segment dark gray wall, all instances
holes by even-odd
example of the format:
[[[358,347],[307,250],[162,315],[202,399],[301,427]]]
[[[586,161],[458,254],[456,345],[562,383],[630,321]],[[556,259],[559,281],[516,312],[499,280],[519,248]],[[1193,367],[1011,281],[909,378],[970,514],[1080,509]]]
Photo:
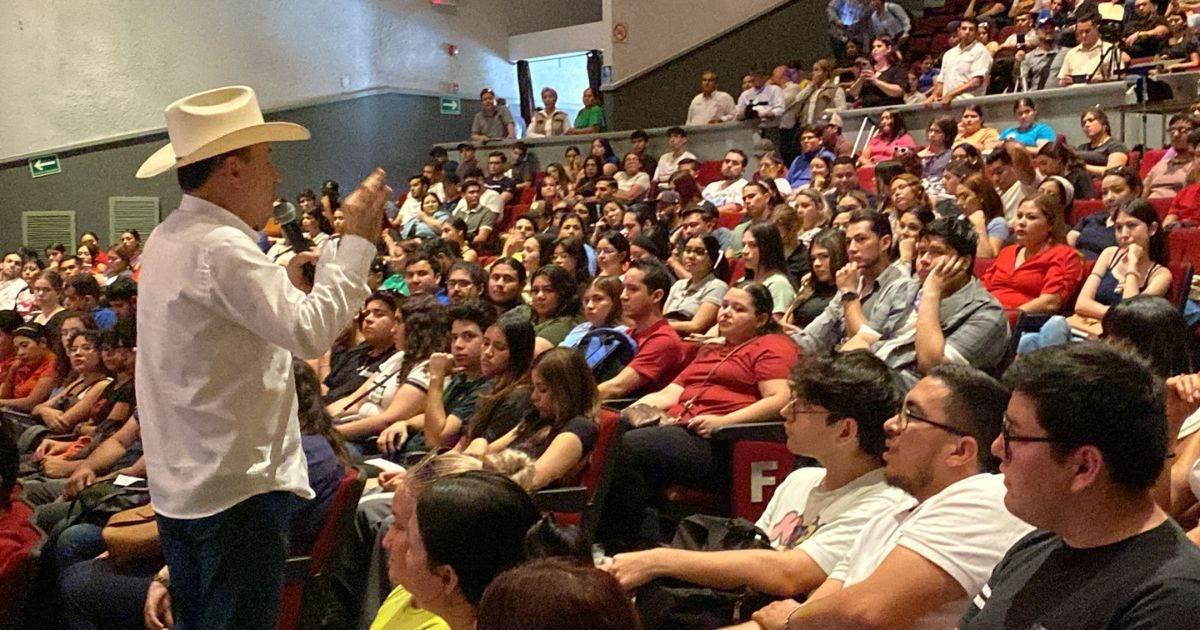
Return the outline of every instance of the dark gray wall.
[[[512,35],[529,33],[594,22],[602,20],[603,0],[516,0],[517,10],[510,12],[510,22],[508,26],[508,34]]]
[[[273,146],[273,158],[283,177],[278,192],[291,198],[306,187],[318,190],[325,178],[339,181],[345,194],[376,165],[386,168],[393,186],[403,186],[408,175],[418,172],[432,143],[468,137],[471,120],[479,108],[478,100],[462,100],[462,116],[441,116],[438,97],[379,93],[350,100],[294,109],[266,117],[299,123],[311,129],[313,138],[307,142],[279,143]],[[133,176],[141,162],[166,141],[165,134],[156,134],[128,142],[60,154],[63,173],[32,180],[25,162],[0,166],[0,251],[21,245],[21,212],[36,210],[76,210],[76,232],[95,231],[106,240],[108,227],[108,196],[159,196],[163,217],[177,206],[180,194],[172,173],[144,181]]]
[[[830,54],[824,10],[827,3],[814,0],[794,0],[677,59],[671,61],[605,94],[606,106],[610,124],[615,129],[651,128],[683,124],[690,101],[699,90],[699,78],[702,71],[710,69],[718,73],[719,89],[729,93],[736,99],[740,92],[741,78],[753,65],[775,66],[797,58],[807,67],[820,58]]]

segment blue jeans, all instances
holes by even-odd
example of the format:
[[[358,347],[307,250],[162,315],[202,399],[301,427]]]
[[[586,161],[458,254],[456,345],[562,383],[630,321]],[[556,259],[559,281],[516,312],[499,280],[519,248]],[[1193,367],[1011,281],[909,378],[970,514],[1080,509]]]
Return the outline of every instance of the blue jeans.
[[[1037,349],[1070,343],[1072,335],[1070,326],[1066,318],[1061,316],[1055,316],[1048,319],[1038,332],[1027,332],[1022,334],[1018,344],[1017,354],[1022,355],[1027,354]]]
[[[290,492],[276,491],[251,497],[215,515],[199,519],[179,520],[158,515],[157,519],[164,556],[170,571],[172,602],[176,629],[183,630],[241,628],[272,628],[276,625],[285,563],[288,556],[288,536],[291,517],[303,500]]]

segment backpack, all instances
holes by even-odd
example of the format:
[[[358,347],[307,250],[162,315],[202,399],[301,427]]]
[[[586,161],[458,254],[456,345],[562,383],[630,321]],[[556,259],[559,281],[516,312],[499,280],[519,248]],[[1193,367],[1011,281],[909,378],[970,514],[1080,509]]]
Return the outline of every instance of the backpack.
[[[614,377],[631,362],[637,351],[637,344],[630,336],[619,330],[612,328],[593,328],[584,335],[576,346],[577,350],[583,355],[588,365],[592,370],[597,382],[604,382]]]

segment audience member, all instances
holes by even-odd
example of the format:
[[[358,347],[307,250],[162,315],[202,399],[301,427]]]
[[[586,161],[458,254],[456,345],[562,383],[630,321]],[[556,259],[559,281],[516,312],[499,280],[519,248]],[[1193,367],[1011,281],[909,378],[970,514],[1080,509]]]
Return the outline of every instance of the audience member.
[[[835,277],[838,271],[848,262],[846,250],[846,240],[843,232],[836,229],[821,228],[811,239],[807,252],[807,257],[810,262],[810,271],[801,277],[795,298],[784,315],[782,323],[800,328],[804,328],[826,309],[837,292]]]
[[[31,522],[32,512],[28,504],[16,497],[21,492],[17,480],[19,469],[19,453],[15,437],[6,427],[0,430],[0,603],[0,607],[9,621],[20,622],[18,615],[21,611],[21,595],[29,592],[32,575],[29,564],[37,546],[43,540],[43,534]]]
[[[1125,60],[1153,57],[1159,54],[1166,44],[1171,34],[1167,19],[1160,14],[1153,0],[1133,0],[1133,12],[1126,14],[1122,36],[1124,45],[1123,56]]]
[[[881,162],[894,159],[903,153],[916,150],[916,145],[912,137],[908,132],[902,116],[899,112],[890,109],[883,111],[880,115],[880,123],[878,131],[868,142],[860,164],[864,167],[869,167]]]
[[[19,293],[25,290],[28,285],[21,275],[24,260],[19,252],[6,252],[0,262],[0,310],[15,310]]]
[[[696,159],[695,155],[686,149],[688,138],[687,132],[682,127],[671,127],[667,132],[667,141],[670,151],[663,154],[658,160],[653,176],[653,181],[660,184],[669,182],[678,169],[679,161],[685,159]]]
[[[1038,172],[1045,179],[1058,177],[1066,180],[1065,190],[1070,190],[1069,196],[1074,200],[1088,200],[1098,198],[1093,182],[1093,178],[1075,152],[1066,142],[1056,140],[1043,146],[1037,153],[1035,160]]]
[[[734,98],[727,93],[717,89],[717,76],[715,72],[709,71],[704,71],[701,76],[701,91],[691,101],[685,123],[687,127],[726,122],[734,119],[737,107]]]
[[[830,0],[826,8],[826,12],[831,48],[836,56],[840,58],[847,57],[851,45],[856,51],[867,33],[870,8],[867,3],[862,0]]]
[[[1067,307],[1067,302],[1078,287],[1082,272],[1080,256],[1075,250],[1063,242],[1064,227],[1061,207],[1054,201],[1042,195],[1024,200],[1018,210],[1014,225],[1015,242],[1000,251],[994,264],[981,275],[980,280],[1005,308],[1031,314],[1055,314]]]
[[[1073,84],[1090,82],[1094,80],[1105,81],[1112,79],[1122,64],[1122,60],[1115,49],[1116,45],[1102,41],[1099,29],[1100,23],[1098,16],[1084,14],[1078,17],[1075,26],[1074,35],[1079,44],[1066,51],[1058,75],[1058,84],[1065,87]]]
[[[1175,13],[1166,16],[1166,22],[1170,32],[1160,51],[1160,56],[1167,60],[1183,62],[1191,66],[1200,66],[1200,44],[1197,40],[1195,32],[1188,25],[1188,15],[1181,13]]]
[[[719,240],[712,234],[700,234],[693,236],[686,236],[682,239],[683,245],[678,255],[673,255],[669,261],[679,280],[672,285],[663,308],[672,328],[684,336],[705,334],[716,322],[718,311],[729,286],[721,277],[727,277],[726,260],[720,248]]]
[[[1055,24],[1050,18],[1039,16],[1036,23],[1036,44],[1030,44],[1027,35],[1026,44],[1015,52],[1014,59],[1017,64],[1018,88],[1025,90],[1038,90],[1046,88],[1048,83],[1052,87],[1057,84],[1057,79],[1064,55],[1055,33]]]
[[[759,627],[771,630],[860,626],[949,628],[983,587],[1008,548],[1032,529],[1012,515],[1001,504],[1006,485],[995,469],[989,447],[999,434],[1009,394],[999,383],[979,371],[962,366],[942,366],[916,384],[906,396],[897,415],[888,420],[884,475],[888,483],[907,492],[913,498],[885,511],[867,523],[850,550],[803,605],[793,599],[773,603],[752,616]]]
[[[901,45],[907,42],[912,26],[906,10],[899,3],[882,0],[869,0],[871,11],[868,18],[868,32],[871,37],[876,38],[885,36]]]
[[[747,276],[767,289],[773,302],[771,312],[777,321],[781,320],[795,297],[795,290],[787,273],[787,264],[782,241],[778,229],[770,223],[761,222],[753,224],[744,234],[742,239],[743,247],[742,257]]]
[[[970,145],[981,153],[989,152],[1000,142],[999,133],[996,129],[985,125],[982,106],[976,105],[968,105],[964,110],[958,128],[958,134],[954,143],[954,147],[964,144]]]
[[[491,582],[483,594],[475,627],[479,630],[504,630],[518,626],[527,630],[559,630],[567,622],[576,630],[639,630],[641,626],[631,603],[625,596],[616,580],[601,570],[558,559],[530,561],[502,573]],[[540,597],[530,597],[530,593],[537,593]]]
[[[1012,141],[1019,145],[1032,155],[1036,155],[1039,149],[1048,143],[1053,143],[1056,139],[1056,133],[1046,124],[1037,120],[1038,115],[1034,101],[1027,97],[1021,97],[1013,104],[1013,112],[1017,122],[1016,126],[1010,127],[1000,132],[1000,140],[1005,142]]]
[[[884,422],[895,414],[901,395],[891,371],[875,357],[860,351],[798,364],[792,371],[789,382],[792,398],[783,409],[788,449],[797,455],[815,458],[820,466],[800,468],[791,473],[777,489],[755,526],[771,540],[771,550],[693,551],[665,548],[616,555],[608,569],[628,591],[657,578],[672,578],[712,588],[725,589],[747,588],[783,598],[805,595],[820,585],[849,551],[862,528],[879,513],[909,498],[901,490],[885,485],[882,456],[885,449]],[[752,611],[742,610],[743,617]]]
[[[886,310],[881,310],[881,316],[875,315],[875,309],[884,309],[893,302],[888,296],[904,287],[908,274],[892,265],[889,256],[893,240],[890,222],[886,215],[867,210],[858,210],[849,215],[846,231],[848,262],[834,277],[838,291],[825,310],[801,331],[793,335],[793,339],[806,351],[821,354],[834,350],[844,339],[854,337],[868,321],[886,320]]]
[[[532,275],[530,304],[533,315],[533,322],[538,339],[536,355],[560,344],[566,336],[581,320],[580,316],[581,302],[578,283],[572,273],[557,263],[543,265]]]
[[[488,154],[487,173],[483,180],[483,184],[487,189],[499,194],[502,206],[510,205],[515,201],[517,193],[517,180],[507,174],[509,166],[506,155],[501,151],[494,151]]]
[[[635,426],[648,425],[623,434],[617,476],[604,508],[612,535],[629,536],[628,528],[638,529],[645,505],[661,506],[664,490],[673,483],[728,492],[726,481],[718,471],[711,435],[722,426],[777,419],[788,398],[787,375],[800,350],[785,336],[771,314],[772,300],[769,291],[759,283],[745,283],[726,292],[719,314],[717,327],[722,343],[702,345],[697,357],[690,362],[668,387],[645,396],[624,412]]]
[[[1021,149],[1009,149],[999,144],[995,149],[987,153],[985,159],[987,174],[1001,199],[1006,219],[1013,220],[1022,201],[1035,194],[1037,189],[1031,183],[1033,173],[1030,167],[1028,155]]]
[[[806,125],[799,133],[800,151],[791,163],[786,176],[788,184],[794,189],[799,189],[803,186],[813,184],[812,164],[815,159],[820,158],[825,161],[826,167],[837,157],[824,148],[819,137],[814,128]],[[829,181],[829,173],[826,172],[825,183]]]
[[[958,125],[950,116],[939,116],[932,121],[927,131],[927,146],[917,154],[922,161],[922,175],[924,187],[931,195],[938,196],[942,191],[942,178],[951,160],[951,149],[957,139]]]
[[[977,243],[976,257],[995,258],[1009,239],[1010,233],[1008,222],[1005,216],[1005,208],[1001,197],[985,176],[977,173],[964,179],[957,184],[955,198],[962,212],[975,230]]]
[[[1108,122],[1108,115],[1100,107],[1093,107],[1085,110],[1079,120],[1088,141],[1075,147],[1092,176],[1103,175],[1107,170],[1127,165],[1129,161],[1129,149],[1112,137],[1112,129]]]
[[[708,184],[703,190],[702,195],[704,199],[720,210],[735,211],[740,208],[742,200],[742,188],[747,182],[742,176],[748,160],[745,153],[737,149],[732,149],[726,153],[721,166],[721,179]]]
[[[597,89],[593,87],[587,87],[582,94],[582,102],[584,106],[576,115],[573,128],[566,130],[567,135],[577,135],[601,133],[608,131],[608,127],[603,110],[601,98]]]
[[[498,104],[495,92],[490,88],[484,88],[480,93],[481,111],[476,114],[472,122],[470,138],[472,142],[485,142],[496,139],[515,139],[515,125],[511,115],[506,106],[502,106]],[[461,169],[463,164],[459,163]]]
[[[554,88],[544,87],[541,91],[541,96],[543,107],[536,112],[532,121],[526,131],[526,138],[535,138],[559,136],[564,135],[570,128],[570,123],[566,113],[556,108],[558,95]]]
[[[15,359],[10,365],[0,381],[0,408],[8,408],[25,412],[29,412],[49,398],[55,386],[55,353],[50,349],[45,327],[35,323],[25,323],[8,334],[12,341]]]
[[[855,67],[856,75],[855,81],[845,88],[849,96],[858,100],[860,106],[864,108],[903,105],[907,73],[892,38],[885,35],[876,35],[873,39],[870,62],[863,61],[857,62]]]
[[[362,337],[362,342],[344,350],[335,349],[328,352],[329,372],[323,381],[324,399],[328,404],[340,400],[353,393],[372,375],[378,372],[381,365],[395,354],[394,333],[398,307],[397,298],[388,292],[377,292],[367,297],[358,320],[358,331]],[[420,261],[429,266],[430,261]]]
[[[781,143],[779,130],[780,118],[783,114],[785,106],[783,91],[780,87],[767,81],[767,74],[763,69],[755,67],[747,74],[751,79],[751,85],[740,94],[735,104],[735,116],[736,120],[757,119],[760,132],[764,138],[771,141],[778,151]]]
[[[843,135],[843,122],[841,116],[835,111],[823,115],[817,122],[814,129],[820,138],[824,149],[839,157],[850,156],[853,152],[853,143]]]
[[[1003,432],[990,446],[1005,476],[1004,504],[1008,511],[1040,529],[1018,541],[998,564],[980,595],[973,600],[959,624],[961,628],[994,628],[1020,626],[1184,628],[1197,616],[1197,577],[1200,573],[1200,552],[1152,498],[1150,491],[1169,456],[1162,383],[1133,352],[1096,342],[1040,351],[1021,358],[1004,376],[1013,393],[1004,417]]]
[[[50,433],[58,435],[72,432],[77,425],[91,417],[93,409],[105,391],[113,382],[102,362],[100,346],[100,334],[96,331],[84,331],[73,334],[69,340],[70,378],[44,402],[32,408],[31,415],[50,429]]]
[[[1200,145],[1200,121],[1182,114],[1175,114],[1169,121],[1170,149],[1174,149],[1174,155],[1164,155],[1149,171],[1142,179],[1144,191],[1143,196],[1148,199],[1167,198],[1175,197],[1184,187],[1195,168],[1198,153],[1197,149]]]
[[[621,311],[632,324],[629,332],[637,346],[637,351],[632,361],[614,376],[598,385],[598,400],[639,396],[666,388],[682,367],[687,354],[678,334],[663,316],[663,305],[671,285],[667,269],[657,261],[633,262],[623,278],[620,297]]]
[[[628,330],[625,325],[620,298],[622,286],[620,277],[598,277],[588,282],[580,297],[582,321],[573,327],[557,346],[581,350],[587,350],[580,345],[585,335],[594,330],[601,329],[610,329],[624,333]]]
[[[1103,211],[1086,216],[1068,233],[1066,242],[1075,248],[1088,260],[1095,260],[1105,249],[1116,245],[1115,229],[1114,225],[1117,212],[1124,205],[1140,197],[1142,193],[1142,183],[1135,173],[1123,166],[1106,171],[1101,181]]]
[[[992,65],[992,57],[984,45],[977,41],[979,23],[974,17],[965,16],[959,22],[957,30],[958,43],[944,53],[941,66],[942,71],[935,80],[933,89],[924,102],[929,103],[939,102],[946,105],[962,95],[983,96]]]
[[[614,194],[614,198],[623,202],[629,203],[641,200],[649,189],[651,184],[650,177],[644,170],[642,158],[635,153],[631,152],[625,155],[622,164],[622,169],[613,176],[617,184],[617,190]]]
[[[67,310],[90,314],[98,326],[102,329],[108,329],[113,327],[117,320],[115,313],[110,309],[100,305],[101,289],[95,278],[88,274],[79,274],[67,280],[62,289],[62,293],[64,305]]]

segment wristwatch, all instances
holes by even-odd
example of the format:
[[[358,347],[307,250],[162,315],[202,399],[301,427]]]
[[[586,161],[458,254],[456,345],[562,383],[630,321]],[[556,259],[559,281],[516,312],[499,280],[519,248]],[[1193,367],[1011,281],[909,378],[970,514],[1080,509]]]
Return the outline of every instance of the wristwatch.
[[[859,300],[860,296],[858,292],[850,291],[842,293],[842,304],[852,300]]]

